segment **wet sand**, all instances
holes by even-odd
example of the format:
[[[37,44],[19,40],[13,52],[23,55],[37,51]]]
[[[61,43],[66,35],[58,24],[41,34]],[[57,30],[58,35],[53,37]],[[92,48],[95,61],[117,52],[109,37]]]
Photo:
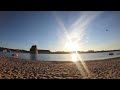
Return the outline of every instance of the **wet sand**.
[[[81,72],[78,69],[75,63],[74,62],[66,61],[57,61],[59,62],[51,61],[36,61],[28,60],[13,58],[4,57],[0,57],[0,79],[120,79],[120,58],[109,59],[103,60],[85,61],[87,67],[88,67],[90,77],[85,71],[85,76],[82,76]],[[82,63],[78,62],[79,65]]]

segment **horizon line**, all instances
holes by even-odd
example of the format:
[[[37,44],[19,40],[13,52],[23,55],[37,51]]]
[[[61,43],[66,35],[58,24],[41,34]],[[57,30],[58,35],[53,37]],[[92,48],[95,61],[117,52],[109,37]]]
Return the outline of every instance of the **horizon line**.
[[[102,51],[109,51],[120,50],[120,49],[109,49],[105,50],[91,50],[81,51],[77,50],[77,52],[90,52],[93,51],[91,52]],[[63,51],[63,50],[52,51],[48,49],[36,49],[39,50],[49,50],[51,52],[75,52],[73,51],[65,51],[67,50]],[[28,51],[30,50],[23,49],[13,48],[1,47],[0,48],[15,49]]]

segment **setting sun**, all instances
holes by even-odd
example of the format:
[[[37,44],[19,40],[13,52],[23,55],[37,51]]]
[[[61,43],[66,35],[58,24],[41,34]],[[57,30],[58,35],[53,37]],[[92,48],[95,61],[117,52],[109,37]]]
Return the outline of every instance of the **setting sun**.
[[[69,43],[71,42],[67,43],[66,44],[65,46],[68,51],[78,51],[79,49],[79,45],[75,43]]]
[[[36,12],[30,11],[4,11],[6,12],[0,11],[0,79],[120,79],[120,21],[120,11],[34,11]]]

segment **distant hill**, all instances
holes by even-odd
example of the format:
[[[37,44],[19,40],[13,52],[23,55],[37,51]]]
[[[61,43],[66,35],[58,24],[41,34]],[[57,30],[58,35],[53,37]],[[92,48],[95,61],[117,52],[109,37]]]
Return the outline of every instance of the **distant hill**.
[[[0,47],[0,51],[3,52],[5,50],[8,52],[20,52],[25,53],[29,53],[29,51],[17,49],[6,48],[4,47]]]
[[[0,47],[0,52],[5,52],[3,51],[12,52],[17,52],[26,53],[30,53],[30,51],[23,50],[19,49],[14,49],[2,47]],[[48,54],[53,53],[49,50],[38,50],[38,53]]]
[[[44,53],[48,54],[53,53],[49,50],[38,50],[38,53]]]

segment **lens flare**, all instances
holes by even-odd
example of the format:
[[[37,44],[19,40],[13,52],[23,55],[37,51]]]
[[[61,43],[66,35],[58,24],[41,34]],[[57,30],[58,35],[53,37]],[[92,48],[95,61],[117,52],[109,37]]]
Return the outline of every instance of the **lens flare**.
[[[67,39],[68,40],[64,39],[65,45],[66,48],[71,51],[75,51],[73,52],[75,53],[71,54],[71,59],[76,65],[78,69],[83,77],[83,78],[87,76],[88,77],[90,77],[91,74],[86,64],[82,59],[77,51],[77,49],[78,51],[81,44],[81,42],[83,46],[83,42],[82,39],[86,37],[83,36],[85,36],[85,32],[88,26],[96,17],[97,16],[101,14],[103,12],[98,11],[100,12],[95,12],[95,11],[93,12],[83,12],[80,17],[81,18],[79,18],[73,23],[69,29],[70,32],[68,34],[68,29],[65,28],[67,27],[65,27],[63,22],[62,21],[57,15],[54,11],[54,14],[56,19],[62,31],[67,38]]]

